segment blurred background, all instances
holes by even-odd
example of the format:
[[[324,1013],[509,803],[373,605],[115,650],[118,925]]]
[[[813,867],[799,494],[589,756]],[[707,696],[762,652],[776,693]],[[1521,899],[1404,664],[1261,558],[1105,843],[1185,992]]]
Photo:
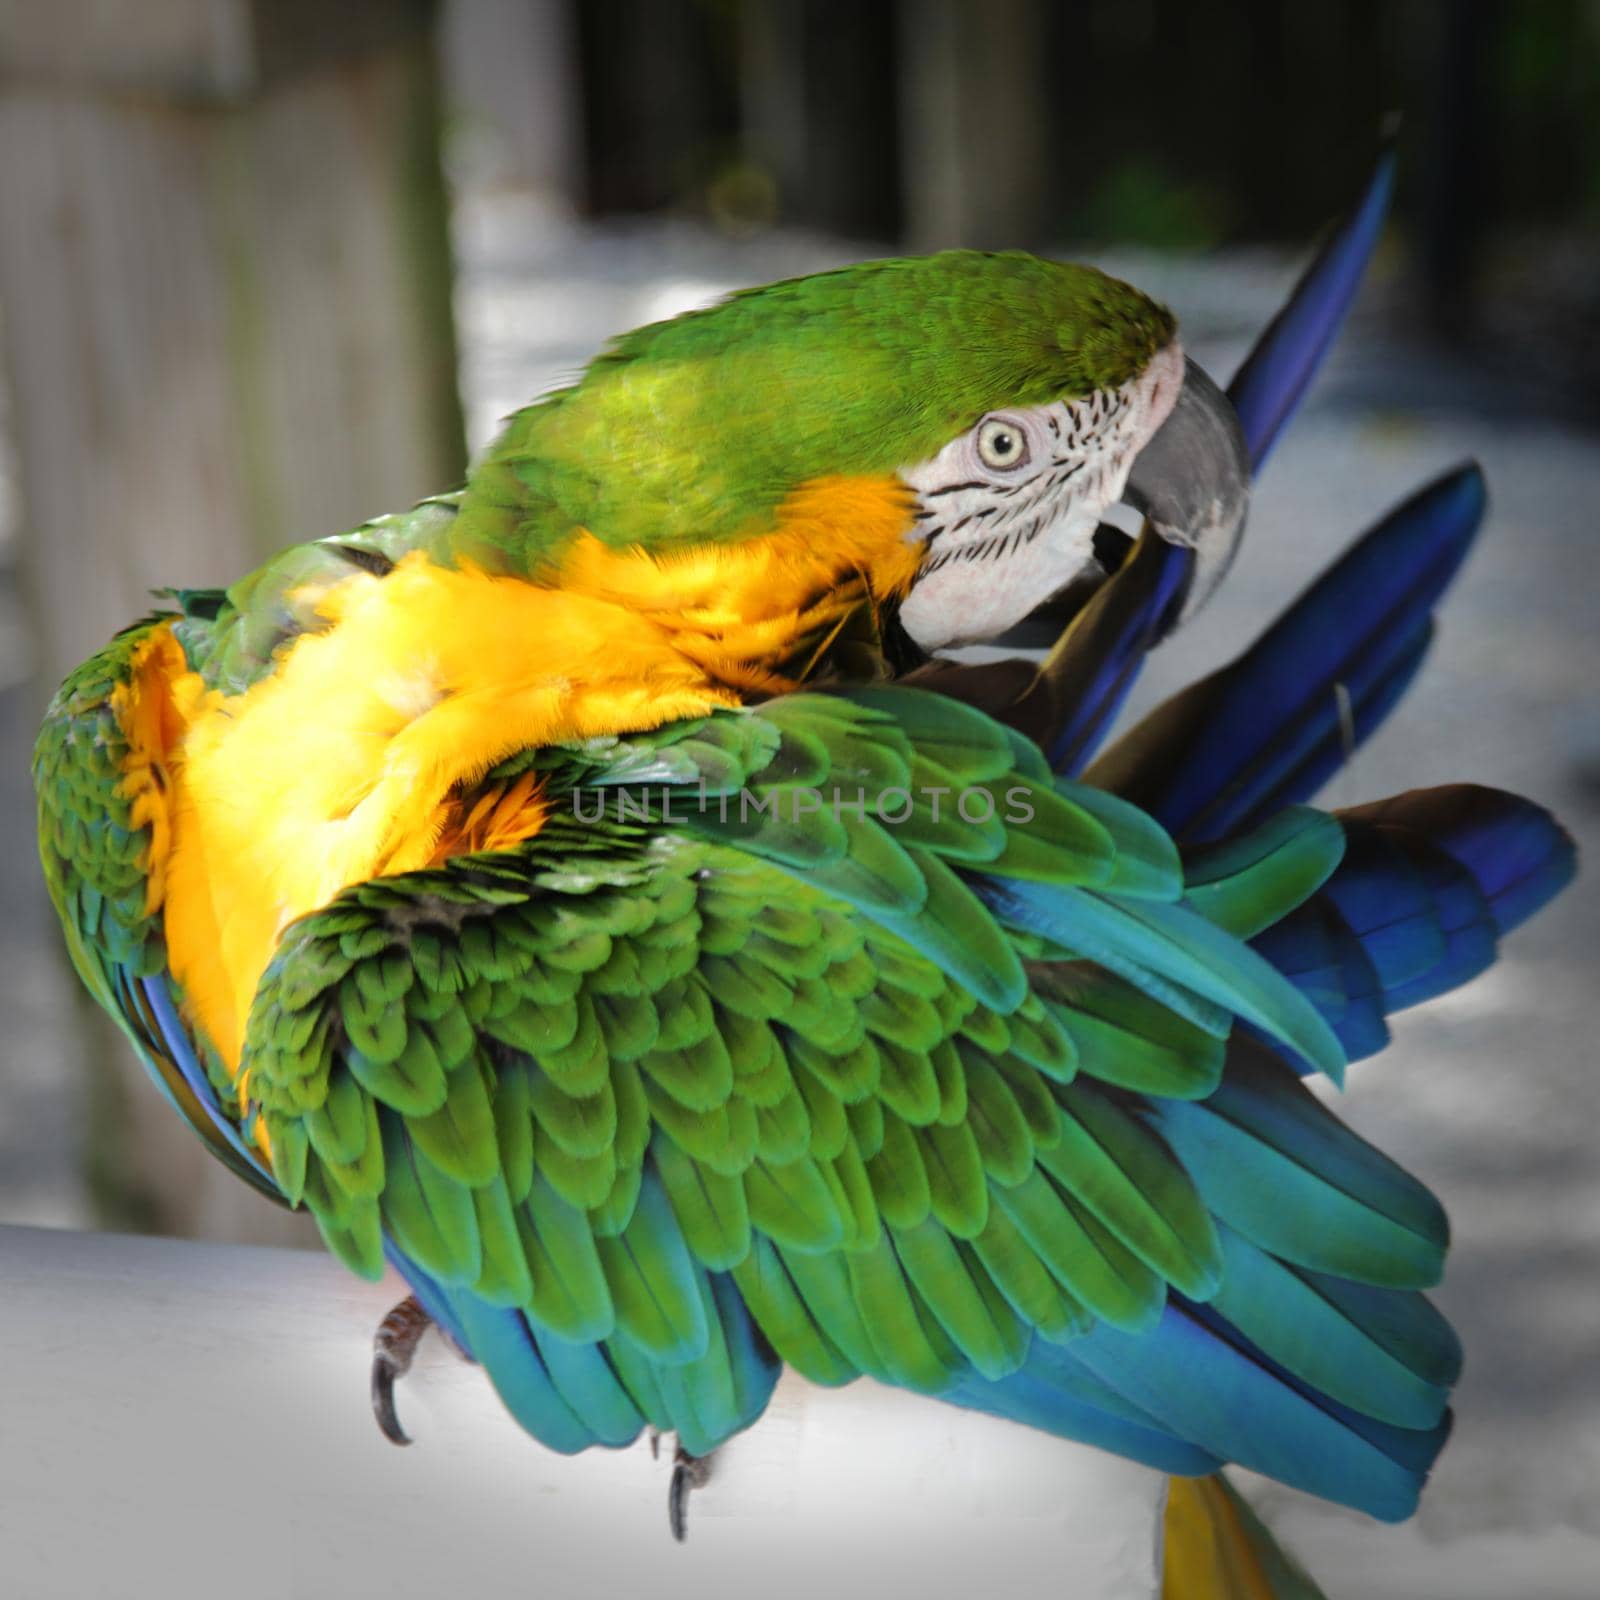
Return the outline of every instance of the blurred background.
[[[0,0],[0,801],[9,851],[0,861],[0,1221],[302,1243],[313,1236],[208,1163],[72,983],[34,862],[27,759],[51,687],[166,584],[226,584],[282,543],[335,531],[454,482],[506,412],[576,372],[608,335],[752,283],[896,250],[1015,245],[1099,262],[1171,303],[1193,352],[1223,381],[1287,291],[1321,228],[1359,189],[1390,114],[1403,115],[1399,197],[1374,273],[1331,365],[1261,483],[1245,555],[1222,599],[1146,673],[1140,706],[1229,656],[1363,526],[1432,473],[1474,454],[1486,465],[1495,507],[1418,688],[1333,787],[1335,803],[1466,776],[1519,789],[1556,808],[1583,839],[1600,835],[1596,529],[1600,476],[1600,7],[1591,0],[1238,0],[343,0]],[[1505,964],[1469,990],[1403,1020],[1394,1052],[1356,1074],[1340,1110],[1441,1192],[1460,1241],[1440,1300],[1467,1338],[1460,1427],[1418,1526],[1384,1533],[1275,1489],[1266,1504],[1311,1557],[1325,1547],[1353,1595],[1561,1594],[1599,1555],[1600,1411],[1592,1352],[1600,1319],[1600,1164],[1590,1008],[1600,916],[1582,886],[1511,942]],[[1548,1579],[1501,1568],[1501,1533],[1533,1538]]]

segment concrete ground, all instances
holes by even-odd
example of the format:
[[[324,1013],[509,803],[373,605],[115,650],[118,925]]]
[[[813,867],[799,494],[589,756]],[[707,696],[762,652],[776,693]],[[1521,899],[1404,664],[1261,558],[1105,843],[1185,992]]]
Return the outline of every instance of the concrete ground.
[[[1354,1071],[1340,1113],[1438,1190],[1453,1218],[1456,1242],[1439,1302],[1461,1330],[1468,1353],[1456,1428],[1417,1520],[1386,1530],[1273,1485],[1258,1485],[1258,1504],[1333,1595],[1395,1600],[1475,1595],[1547,1600],[1593,1594],[1600,1557],[1600,1375],[1593,1357],[1600,1320],[1600,1163],[1593,1154],[1600,1109],[1592,1039],[1600,905],[1584,881],[1509,942],[1502,965],[1467,989],[1402,1018],[1391,1051]],[[1494,505],[1478,549],[1443,611],[1439,641],[1408,701],[1329,789],[1336,805],[1463,777],[1516,789],[1556,809],[1590,853],[1600,838],[1600,714],[1588,689],[1600,675],[1595,582],[1600,439],[1547,407],[1540,392],[1407,343],[1380,279],[1259,488],[1245,551],[1221,595],[1187,633],[1162,651],[1137,694],[1141,706],[1232,655],[1358,531],[1428,477],[1469,455],[1484,463]],[[574,230],[516,199],[480,194],[461,206],[463,383],[474,444],[486,442],[499,415],[578,369],[606,335],[748,283],[833,264],[840,255],[826,240],[768,236],[735,243],[672,224]],[[91,1215],[82,1174],[82,1070],[63,1055],[70,991],[32,859],[25,761],[39,692],[27,684],[25,639],[8,572],[0,572],[0,817],[15,848],[0,859],[0,1001],[6,1039],[0,1077],[0,1220],[79,1228]],[[1192,262],[1130,258],[1108,263],[1175,306],[1195,355],[1223,379],[1294,277],[1286,257],[1256,255]]]

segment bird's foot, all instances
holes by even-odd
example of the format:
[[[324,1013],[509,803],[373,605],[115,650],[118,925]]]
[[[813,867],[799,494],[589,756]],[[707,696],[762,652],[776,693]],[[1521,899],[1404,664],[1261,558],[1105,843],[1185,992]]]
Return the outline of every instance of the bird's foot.
[[[669,1488],[668,1505],[669,1525],[673,1538],[681,1544],[686,1539],[688,1498],[692,1491],[703,1487],[711,1480],[713,1456],[696,1457],[685,1450],[680,1443],[675,1452],[673,1476]]]
[[[393,1308],[380,1324],[374,1337],[374,1352],[371,1376],[371,1397],[374,1414],[380,1430],[394,1444],[404,1446],[412,1442],[398,1421],[394,1400],[394,1383],[409,1370],[420,1340],[431,1324],[431,1319],[415,1297],[408,1297]]]

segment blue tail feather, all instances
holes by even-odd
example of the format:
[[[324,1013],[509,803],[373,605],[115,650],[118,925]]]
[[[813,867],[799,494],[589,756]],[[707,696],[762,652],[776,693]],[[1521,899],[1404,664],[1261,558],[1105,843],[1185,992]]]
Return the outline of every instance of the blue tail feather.
[[[1339,813],[1349,841],[1344,859],[1322,888],[1298,909],[1251,940],[1252,946],[1294,984],[1329,1021],[1352,1060],[1374,1053],[1388,1040],[1383,1017],[1456,988],[1484,970],[1495,960],[1498,939],[1551,899],[1576,872],[1573,840],[1543,808],[1518,796],[1478,786],[1458,785],[1420,791]],[[1273,1047],[1303,1073],[1311,1069],[1277,1044]]]
[[[1480,785],[1460,784],[1407,793],[1345,814],[1353,818],[1408,828],[1447,854],[1467,872],[1490,905],[1497,929],[1502,934],[1516,928],[1570,882],[1576,871],[1576,850],[1572,839],[1548,811],[1528,799]]]
[[[1486,497],[1480,470],[1470,464],[1445,475],[1390,513],[1341,558],[1237,660],[1160,707],[1096,761],[1086,777],[1140,804],[1185,843],[1211,840],[1309,796],[1320,781],[1382,720],[1411,677],[1426,650],[1432,608],[1461,565],[1482,518]]]
[[[1263,332],[1229,386],[1228,394],[1241,423],[1253,469],[1258,471],[1312,382],[1356,294],[1386,213],[1393,184],[1394,154],[1385,149],[1357,206],[1337,227],[1298,282],[1281,310]],[[1132,560],[1101,593],[1092,626],[1088,616],[1079,619],[1075,669],[1065,699],[1070,708],[1047,752],[1056,772],[1074,776],[1088,763],[1124,702],[1149,651],[1166,630],[1173,605],[1191,573],[1192,553],[1146,538]]]
[[[1065,644],[1073,656],[1071,674],[1061,674],[1063,703],[1069,708],[1050,742],[1047,754],[1053,769],[1062,776],[1076,776],[1092,758],[1131,691],[1147,655],[1165,631],[1168,616],[1190,577],[1194,560],[1192,551],[1147,535],[1122,570],[1076,623]]]
[[[1239,416],[1254,467],[1257,473],[1298,407],[1353,302],[1385,220],[1394,185],[1395,155],[1392,147],[1384,150],[1357,206],[1335,230],[1300,279],[1285,306],[1263,332],[1228,387],[1228,396]]]

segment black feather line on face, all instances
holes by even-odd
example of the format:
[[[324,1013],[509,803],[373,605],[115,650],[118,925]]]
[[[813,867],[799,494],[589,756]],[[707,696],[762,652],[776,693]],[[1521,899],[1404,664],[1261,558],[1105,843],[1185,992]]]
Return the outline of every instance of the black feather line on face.
[[[1049,523],[1044,511],[1071,482],[1083,475],[1075,487],[1087,498],[1092,498],[1109,471],[1118,466],[1122,452],[1105,450],[1104,438],[1131,402],[1118,391],[1100,390],[1064,406],[1065,420],[1053,410],[1044,417],[1053,437],[1066,453],[1052,453],[1041,469],[1020,480],[1004,484],[981,480],[963,480],[924,491],[924,501],[976,490],[986,490],[992,502],[949,522],[937,521],[938,508],[924,503],[912,515],[916,523],[935,522],[924,537],[926,556],[917,577],[919,581],[952,564],[983,564],[1004,560],[1034,541]],[[946,534],[955,536],[986,522],[991,530],[983,537],[952,545],[939,544]]]
[[[964,544],[945,548],[924,563],[918,574],[918,582],[949,565],[982,563],[1005,559],[1035,540],[1043,530],[1046,521],[1041,513],[1034,512],[1024,526],[1009,533],[998,533]]]

